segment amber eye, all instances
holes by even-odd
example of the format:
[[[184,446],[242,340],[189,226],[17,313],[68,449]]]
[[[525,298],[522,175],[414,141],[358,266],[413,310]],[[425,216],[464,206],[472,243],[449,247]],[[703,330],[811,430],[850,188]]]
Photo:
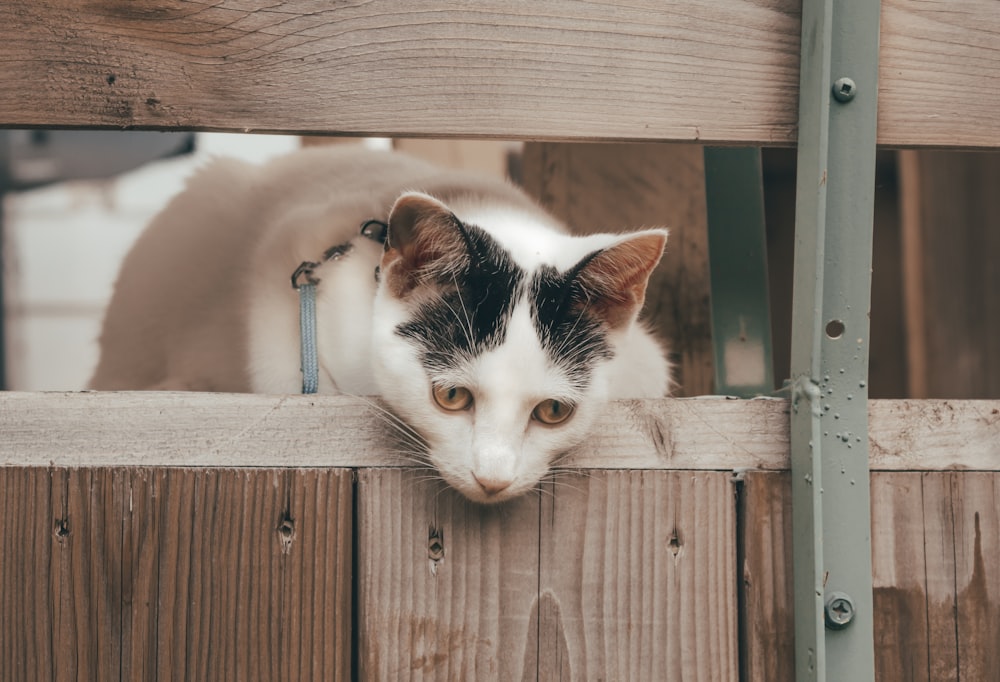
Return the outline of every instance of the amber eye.
[[[434,386],[433,391],[433,396],[436,403],[442,408],[448,411],[459,411],[467,409],[473,404],[473,397],[471,393],[467,388],[461,387]]]
[[[538,404],[532,412],[532,417],[536,420],[547,425],[557,425],[567,420],[574,413],[574,408],[571,404],[552,399],[547,399]]]

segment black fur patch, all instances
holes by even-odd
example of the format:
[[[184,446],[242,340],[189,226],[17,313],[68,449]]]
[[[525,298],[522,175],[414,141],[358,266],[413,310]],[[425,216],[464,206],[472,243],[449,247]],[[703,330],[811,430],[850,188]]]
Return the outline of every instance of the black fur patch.
[[[529,288],[529,295],[532,302],[532,318],[543,347],[554,364],[563,370],[577,387],[582,388],[588,384],[594,367],[598,361],[610,359],[614,353],[608,341],[605,326],[587,312],[587,294],[579,284],[577,274],[590,258],[585,258],[577,266],[562,274],[550,266],[544,266],[536,273]]]
[[[524,271],[514,263],[508,252],[479,227],[456,222],[456,228],[461,231],[469,256],[464,268],[442,276],[433,284],[440,292],[440,297],[422,305],[411,321],[401,325],[396,330],[402,337],[414,340],[422,349],[422,362],[430,372],[452,369],[464,358],[471,358],[497,347],[503,342],[511,315],[525,277]]]
[[[422,362],[429,372],[448,371],[465,360],[496,348],[503,343],[514,306],[526,294],[531,306],[531,316],[542,346],[555,366],[560,368],[579,389],[586,388],[596,362],[613,357],[605,326],[587,312],[586,293],[577,280],[577,275],[590,259],[585,257],[575,268],[561,274],[552,266],[541,267],[529,284],[525,282],[525,272],[513,261],[508,252],[479,227],[459,224],[470,256],[465,268],[451,277],[441,279],[433,284],[442,292],[439,299],[423,304],[411,321],[399,326],[396,333],[415,342],[422,348]]]

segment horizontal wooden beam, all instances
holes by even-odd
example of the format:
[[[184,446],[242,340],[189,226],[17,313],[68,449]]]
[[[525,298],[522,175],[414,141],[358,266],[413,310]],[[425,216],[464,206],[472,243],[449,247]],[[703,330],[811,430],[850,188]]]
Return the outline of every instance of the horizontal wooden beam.
[[[119,467],[406,467],[388,419],[378,403],[344,396],[273,396],[242,394],[173,393],[9,393],[0,393],[0,466]],[[779,470],[788,469],[788,402],[780,399],[734,400],[712,397],[618,402],[611,406],[586,443],[568,456],[565,465],[584,469]],[[1000,401],[871,400],[869,444],[872,470],[1000,470]],[[850,441],[860,436],[845,432],[837,435]]]
[[[629,2],[566,0],[538,3],[497,0],[458,5],[437,0],[385,0],[363,3],[318,3],[305,0],[265,3],[207,0],[97,0],[83,5],[67,0],[7,0],[0,9],[0,126],[236,130],[240,131],[596,140],[667,140],[774,145],[793,144],[796,130],[800,4],[795,0],[694,0],[679,5],[650,0]],[[965,0],[959,5],[911,0],[883,0],[879,142],[892,146],[1000,147],[1000,16],[993,0]],[[859,98],[873,95],[859,82]]]

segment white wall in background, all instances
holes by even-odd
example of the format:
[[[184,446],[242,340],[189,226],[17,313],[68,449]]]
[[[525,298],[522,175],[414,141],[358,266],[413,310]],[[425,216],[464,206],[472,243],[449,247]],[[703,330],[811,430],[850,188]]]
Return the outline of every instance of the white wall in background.
[[[4,268],[8,388],[16,390],[77,390],[85,388],[98,358],[97,337],[121,259],[153,215],[182,187],[185,179],[211,156],[232,156],[256,163],[299,147],[299,137],[221,134],[199,134],[195,154],[150,164],[113,180],[69,182],[7,195],[4,205],[5,255]]]

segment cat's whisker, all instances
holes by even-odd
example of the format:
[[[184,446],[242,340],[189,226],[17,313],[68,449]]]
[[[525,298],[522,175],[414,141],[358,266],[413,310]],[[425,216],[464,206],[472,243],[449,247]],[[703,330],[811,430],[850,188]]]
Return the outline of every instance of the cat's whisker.
[[[459,285],[456,274],[453,270],[452,274],[452,278],[455,285],[460,305],[464,315],[465,326],[464,329],[466,337],[470,348],[474,348],[473,339],[473,331],[471,319],[462,296],[462,289]]]
[[[554,500],[555,496],[554,492],[547,486],[545,481],[542,481],[533,488],[532,489],[533,491],[538,493],[540,497],[541,496],[546,496]]]
[[[388,454],[396,458],[402,463],[411,465],[423,469],[431,468],[432,466],[427,460],[415,455],[401,451],[384,451]]]
[[[564,337],[554,353],[557,356],[561,356],[564,349],[571,339],[574,339],[575,333],[578,326],[589,309],[591,304],[589,296],[585,305],[578,315],[573,325],[569,331]]]
[[[398,435],[406,437],[407,444],[419,446],[421,450],[426,450],[426,443],[422,435],[406,422],[392,412],[386,409],[376,402],[365,396],[349,394],[345,394],[364,402],[375,411],[376,415],[383,419],[383,422],[392,427]]]

